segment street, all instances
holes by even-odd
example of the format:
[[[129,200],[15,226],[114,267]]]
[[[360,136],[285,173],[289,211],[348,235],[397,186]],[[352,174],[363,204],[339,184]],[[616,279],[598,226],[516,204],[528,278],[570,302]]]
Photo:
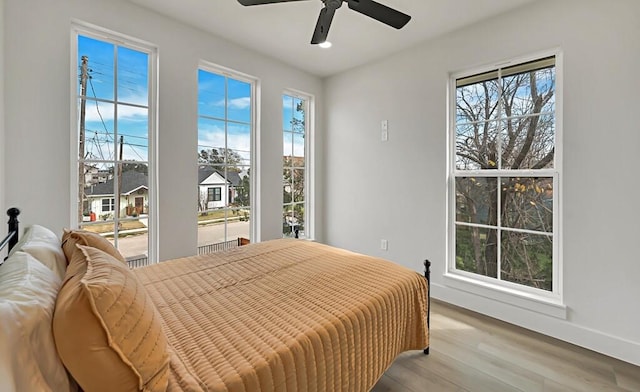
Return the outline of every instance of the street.
[[[118,244],[118,249],[125,258],[137,257],[141,255],[147,255],[148,239],[147,233],[140,235],[133,235],[125,237],[119,239]],[[224,233],[224,224],[213,224],[211,225],[199,226],[198,231],[198,247],[215,243],[225,242]],[[231,222],[227,224],[227,240],[232,240],[240,237],[249,238],[250,227],[248,221],[242,222]]]

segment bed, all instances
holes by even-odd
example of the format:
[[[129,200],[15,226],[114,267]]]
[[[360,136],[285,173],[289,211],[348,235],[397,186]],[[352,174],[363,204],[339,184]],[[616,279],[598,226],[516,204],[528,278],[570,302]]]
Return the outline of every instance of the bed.
[[[131,270],[108,241],[94,234],[78,231],[65,231],[61,240],[47,229],[34,225],[18,240],[18,209],[10,209],[9,233],[2,244],[12,248],[4,265],[0,266],[0,309],[2,317],[4,275],[25,264],[42,276],[33,280],[36,293],[48,276],[52,282],[38,322],[28,322],[44,337],[16,338],[14,346],[4,350],[16,353],[18,345],[37,351],[35,358],[23,358],[19,361],[0,352],[0,390],[106,391],[369,391],[398,355],[406,350],[422,350],[428,355],[429,294],[427,261],[424,275],[384,260],[305,240],[285,239],[252,244],[217,253],[182,258]],[[2,333],[10,339],[11,320],[4,320]],[[25,376],[25,363],[36,362]],[[46,242],[49,254],[37,248]]]

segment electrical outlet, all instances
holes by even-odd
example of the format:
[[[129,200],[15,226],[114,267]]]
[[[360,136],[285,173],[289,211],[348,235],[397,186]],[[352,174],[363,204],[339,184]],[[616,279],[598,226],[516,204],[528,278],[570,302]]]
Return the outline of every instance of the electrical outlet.
[[[380,244],[381,251],[382,250],[388,250],[388,241],[385,239],[381,239]]]

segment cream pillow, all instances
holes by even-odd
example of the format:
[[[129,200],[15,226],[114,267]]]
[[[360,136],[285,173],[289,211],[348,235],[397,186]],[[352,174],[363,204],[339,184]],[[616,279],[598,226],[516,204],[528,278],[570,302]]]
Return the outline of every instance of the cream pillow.
[[[52,271],[28,253],[16,251],[0,266],[0,391],[5,392],[39,391],[60,392],[77,390],[76,384],[71,380],[57,353],[51,328],[52,316],[54,310],[57,293],[62,281]]]
[[[69,230],[65,229],[62,238],[62,247],[67,260],[70,261],[73,256],[73,254],[77,249],[76,244],[88,246],[96,248],[105,252],[124,263],[126,263],[125,259],[113,245],[109,240],[96,233],[83,230]]]
[[[72,255],[63,286],[59,293],[53,318],[53,332],[60,357],[72,376],[85,391],[99,392],[126,391],[165,391],[168,383],[168,368],[169,360],[167,339],[163,332],[160,317],[143,287],[126,265],[101,250],[87,246],[77,245],[78,250]]]
[[[38,225],[31,225],[25,232],[11,252],[13,254],[18,251],[23,251],[28,253],[48,267],[61,279],[64,277],[67,263],[66,258],[61,247],[61,242],[55,233],[45,227]]]

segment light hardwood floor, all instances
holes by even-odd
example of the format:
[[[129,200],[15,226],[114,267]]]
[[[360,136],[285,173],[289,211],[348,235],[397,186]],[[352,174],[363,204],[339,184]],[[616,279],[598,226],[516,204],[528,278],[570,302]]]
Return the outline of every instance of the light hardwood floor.
[[[510,391],[545,392],[629,391],[640,392],[640,367],[636,366],[478,314],[436,301],[432,301],[430,353],[427,357],[420,350],[401,354],[371,391],[374,392],[404,391],[411,392],[483,391],[492,392]]]

